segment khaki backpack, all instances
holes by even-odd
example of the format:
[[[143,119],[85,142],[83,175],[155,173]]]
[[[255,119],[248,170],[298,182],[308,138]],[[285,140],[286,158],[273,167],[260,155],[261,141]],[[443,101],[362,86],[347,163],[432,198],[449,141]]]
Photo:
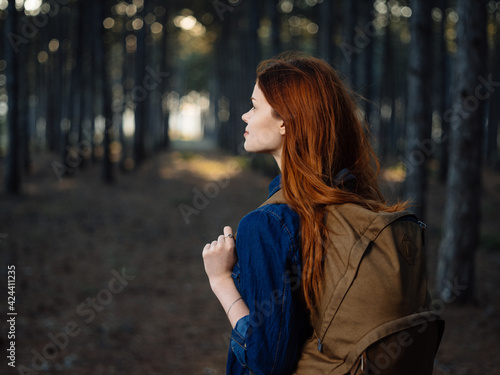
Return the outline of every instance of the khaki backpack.
[[[423,249],[423,230],[426,226],[407,211],[393,213],[373,212],[355,204],[344,204],[328,206],[327,225],[331,232],[324,260],[324,279],[322,295],[316,308],[311,314],[311,323],[314,330],[312,337],[305,343],[295,374],[369,375],[431,375],[435,356],[444,330],[444,322],[440,316],[429,309],[430,300],[427,288],[425,256]],[[263,204],[286,204],[281,189]]]

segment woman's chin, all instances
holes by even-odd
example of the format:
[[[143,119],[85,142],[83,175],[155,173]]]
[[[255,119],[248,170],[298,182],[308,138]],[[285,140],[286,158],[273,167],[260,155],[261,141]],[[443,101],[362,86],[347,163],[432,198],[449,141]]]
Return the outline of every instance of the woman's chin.
[[[255,148],[252,148],[251,144],[246,140],[244,143],[243,147],[245,151],[250,153],[257,152],[253,149]]]

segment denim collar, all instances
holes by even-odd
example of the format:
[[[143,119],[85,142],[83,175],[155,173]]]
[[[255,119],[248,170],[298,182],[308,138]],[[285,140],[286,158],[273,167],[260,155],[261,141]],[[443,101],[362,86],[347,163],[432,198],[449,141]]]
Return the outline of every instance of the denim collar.
[[[268,198],[269,198],[278,191],[281,187],[281,175],[277,175],[272,181],[269,186],[269,193]]]

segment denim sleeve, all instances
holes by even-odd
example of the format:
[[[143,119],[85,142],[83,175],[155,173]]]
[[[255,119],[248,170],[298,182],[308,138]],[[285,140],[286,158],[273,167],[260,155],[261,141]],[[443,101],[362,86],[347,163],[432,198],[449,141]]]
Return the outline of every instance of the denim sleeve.
[[[243,367],[247,367],[246,356],[246,345],[245,338],[251,330],[249,323],[249,314],[239,320],[233,330],[231,336],[230,347],[237,359]]]
[[[298,283],[292,260],[292,254],[297,251],[294,234],[298,229],[293,222],[287,222],[274,212],[263,210],[256,210],[243,218],[238,228],[237,243],[239,270],[239,289],[250,310],[249,314],[238,321],[232,332],[230,346],[239,363],[257,374],[291,374],[302,344],[299,336],[304,317],[298,313],[296,307],[298,299],[296,295]]]

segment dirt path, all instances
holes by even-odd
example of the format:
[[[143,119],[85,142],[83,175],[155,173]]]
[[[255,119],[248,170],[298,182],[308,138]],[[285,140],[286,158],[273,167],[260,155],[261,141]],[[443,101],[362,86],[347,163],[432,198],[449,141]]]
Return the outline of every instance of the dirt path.
[[[266,196],[269,179],[244,168],[245,160],[210,152],[200,155],[185,150],[158,155],[135,172],[118,176],[115,186],[105,186],[99,180],[99,168],[91,167],[59,182],[49,165],[56,157],[38,156],[33,173],[24,180],[25,194],[15,199],[0,195],[0,258],[2,277],[6,280],[6,264],[16,265],[16,363],[19,371],[11,371],[2,363],[1,374],[31,374],[35,373],[56,374],[224,374],[229,327],[222,310],[209,288],[200,256],[202,245],[218,236],[225,224],[236,227],[240,218],[259,204]],[[500,365],[496,355],[500,334],[498,318],[500,281],[497,270],[500,262],[497,249],[478,253],[478,281],[480,301],[479,306],[461,309],[445,305],[444,314],[448,319],[447,331],[438,359],[438,374],[493,374]],[[430,259],[437,248],[443,191],[441,187],[432,184],[435,214],[430,227]],[[487,189],[486,199],[498,205],[500,180],[496,178]],[[6,320],[2,319],[1,350],[7,347]],[[498,227],[498,221],[487,225],[490,231]],[[3,297],[6,282],[0,288]]]

